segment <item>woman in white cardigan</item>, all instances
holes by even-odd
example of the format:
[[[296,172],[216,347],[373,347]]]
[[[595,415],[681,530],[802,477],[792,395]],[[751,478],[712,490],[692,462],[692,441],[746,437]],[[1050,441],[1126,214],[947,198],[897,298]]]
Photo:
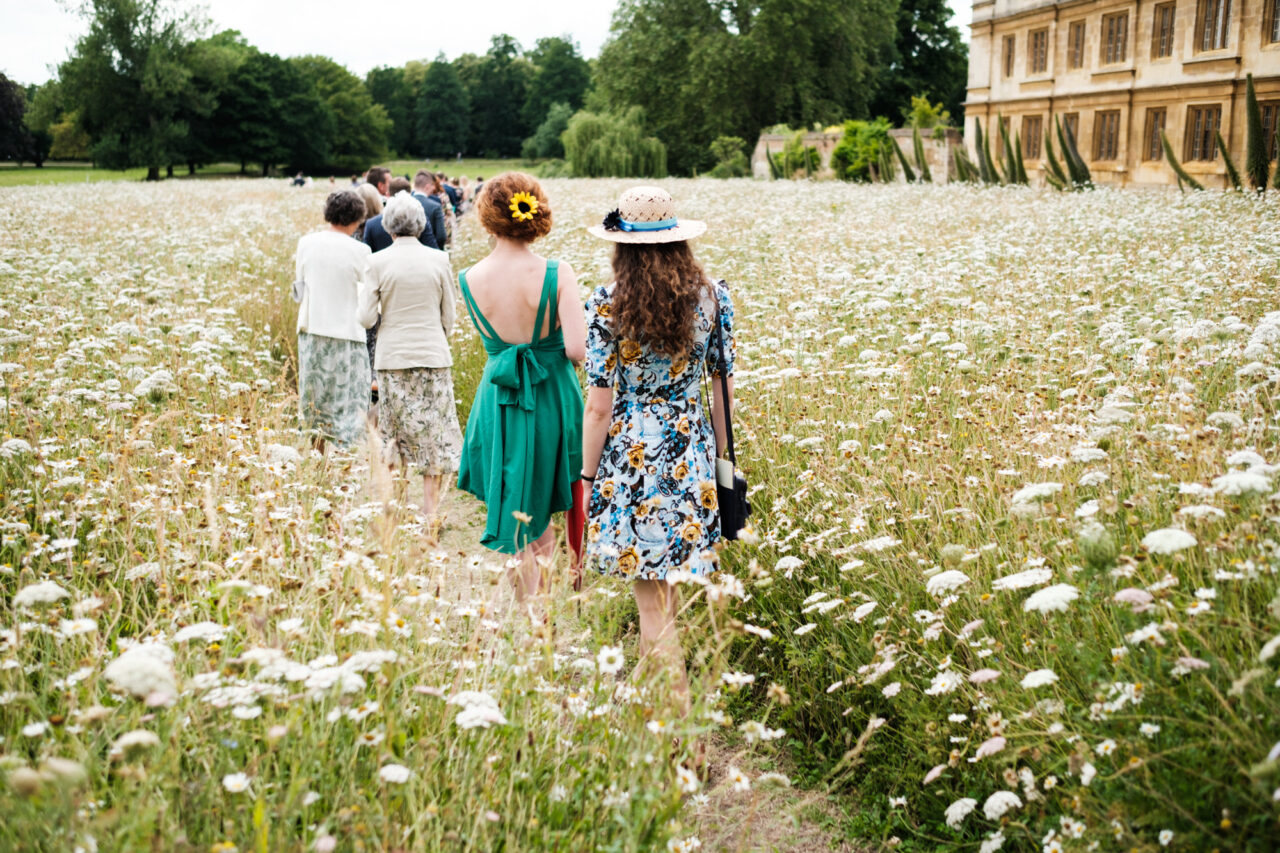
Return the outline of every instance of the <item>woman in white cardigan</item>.
[[[391,246],[369,257],[361,282],[358,321],[368,329],[382,316],[374,362],[379,379],[379,430],[384,442],[384,457],[388,464],[400,463],[416,468],[423,476],[424,501],[422,510],[428,521],[435,522],[443,476],[457,472],[463,439],[457,418],[451,373],[452,360],[448,340],[456,319],[452,268],[447,253],[421,245],[417,238],[427,224],[423,203],[403,192],[386,204],[381,223],[394,240]]]
[[[329,228],[303,236],[299,241],[296,256],[295,297],[299,297],[298,333],[298,386],[300,419],[305,426],[316,431],[316,448],[323,450],[326,437],[345,445],[355,444],[363,435],[369,403],[371,376],[364,329],[357,320],[358,283],[371,249],[351,236],[365,216],[365,204],[355,192],[346,189],[328,195],[323,213]]]

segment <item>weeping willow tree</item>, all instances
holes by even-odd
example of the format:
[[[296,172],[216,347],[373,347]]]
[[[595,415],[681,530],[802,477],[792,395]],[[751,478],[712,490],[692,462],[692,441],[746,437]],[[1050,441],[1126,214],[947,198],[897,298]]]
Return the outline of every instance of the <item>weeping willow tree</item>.
[[[622,114],[602,114],[580,111],[572,117],[561,137],[573,177],[665,177],[667,173],[667,155],[665,146],[656,138],[644,136],[642,128],[643,114],[639,108],[633,108]]]

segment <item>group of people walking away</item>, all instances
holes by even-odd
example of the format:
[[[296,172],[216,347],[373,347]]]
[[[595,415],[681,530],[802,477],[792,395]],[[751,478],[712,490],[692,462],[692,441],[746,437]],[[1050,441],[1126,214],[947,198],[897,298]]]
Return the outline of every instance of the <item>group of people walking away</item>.
[[[654,186],[630,189],[590,233],[614,244],[612,282],[591,292],[584,309],[572,265],[534,253],[533,244],[552,230],[552,206],[538,180],[514,171],[487,181],[473,202],[480,224],[493,237],[491,253],[454,279],[447,253],[419,239],[429,226],[430,205],[405,191],[390,198],[377,225],[392,238],[380,251],[353,237],[361,227],[367,238],[372,218],[364,200],[349,189],[330,194],[324,207],[328,228],[301,238],[297,256],[300,418],[320,436],[348,445],[360,440],[366,427],[371,377],[365,330],[380,324],[373,356],[379,391],[377,426],[386,462],[414,468],[424,477],[423,513],[435,519],[443,477],[457,473],[457,485],[487,505],[482,545],[510,557],[509,574],[518,602],[529,607],[546,591],[558,541],[551,515],[566,511],[569,543],[588,569],[631,582],[639,611],[641,658],[669,678],[678,701],[687,707],[688,687],[676,626],[676,578],[715,572],[721,540],[737,533],[722,529],[716,462],[731,438],[727,416],[732,407],[734,355],[733,304],[726,284],[709,279],[687,242],[705,232],[705,223],[677,218],[671,195]],[[463,436],[456,417],[448,339],[455,325],[458,295],[488,354]],[[584,399],[575,365],[584,366],[588,388]]]

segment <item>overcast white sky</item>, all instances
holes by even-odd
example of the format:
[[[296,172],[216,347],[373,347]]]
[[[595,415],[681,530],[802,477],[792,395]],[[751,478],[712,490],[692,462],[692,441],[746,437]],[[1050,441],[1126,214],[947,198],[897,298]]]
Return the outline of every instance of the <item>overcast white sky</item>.
[[[376,0],[364,3],[345,0],[209,0],[204,5],[215,30],[238,29],[257,48],[284,56],[315,54],[329,56],[361,76],[378,65],[401,65],[412,59],[432,59],[442,50],[450,59],[467,52],[484,53],[492,35],[507,32],[528,48],[542,37],[571,34],[587,57],[596,56],[607,35],[616,0]],[[0,72],[23,84],[42,82],[52,76],[50,68],[63,61],[86,26],[71,9],[81,5],[75,0],[0,0]],[[948,0],[953,9],[962,10],[956,22],[967,39],[970,0]]]

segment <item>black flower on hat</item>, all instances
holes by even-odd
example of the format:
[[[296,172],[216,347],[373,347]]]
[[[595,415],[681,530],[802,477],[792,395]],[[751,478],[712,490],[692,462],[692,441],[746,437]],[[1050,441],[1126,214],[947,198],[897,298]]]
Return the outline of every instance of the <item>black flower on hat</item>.
[[[622,218],[618,209],[615,209],[607,214],[603,220],[603,228],[608,231],[617,231],[622,230]]]

